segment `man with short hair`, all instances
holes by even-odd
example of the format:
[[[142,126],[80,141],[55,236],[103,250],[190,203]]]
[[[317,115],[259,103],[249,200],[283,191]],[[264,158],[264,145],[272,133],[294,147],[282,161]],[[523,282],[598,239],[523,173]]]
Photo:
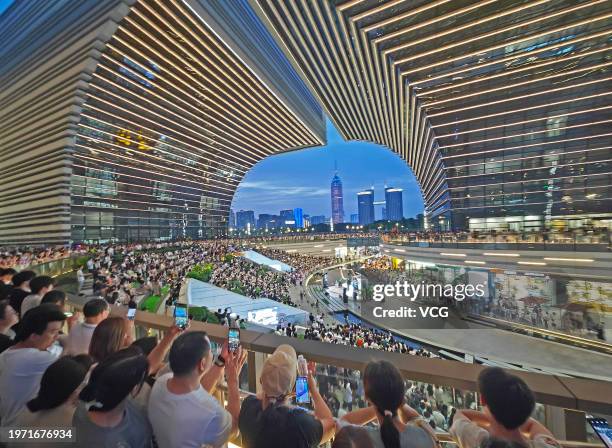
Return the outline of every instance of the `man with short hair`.
[[[36,277],[36,273],[33,271],[21,271],[13,277],[13,288],[9,295],[9,301],[14,310],[20,315],[21,307],[23,301],[31,292],[30,286],[29,284],[32,279]]]
[[[534,395],[525,382],[517,376],[509,374],[502,369],[497,367],[484,369],[478,377],[478,386],[484,411],[464,410],[458,410],[455,414],[450,432],[457,442],[460,448],[475,448],[483,446],[490,439],[500,439],[527,447],[538,448],[558,448],[559,444],[554,438],[549,430],[536,420],[530,417],[535,407]]]
[[[9,426],[13,425],[18,414],[29,400],[37,394],[42,376],[47,367],[56,360],[57,356],[47,351],[57,338],[65,318],[64,313],[54,304],[45,304],[36,307],[24,316],[20,324],[13,346],[0,354],[0,420],[3,426]]]
[[[246,353],[241,348],[235,353],[230,352],[225,344],[221,354],[214,363],[209,340],[205,332],[191,331],[182,334],[174,342],[169,354],[170,367],[173,373],[164,375],[157,379],[150,395],[148,407],[148,414],[159,448],[190,447],[199,447],[203,445],[217,448],[224,446],[233,435],[237,434],[240,401],[238,383],[238,377],[246,359]],[[210,394],[225,371],[228,387],[227,410]]]
[[[30,282],[31,294],[26,297],[21,305],[21,316],[25,315],[27,311],[41,304],[43,296],[49,291],[53,290],[54,284],[54,278],[47,276],[36,276]]]
[[[110,310],[109,304],[104,299],[97,298],[87,301],[83,308],[84,322],[75,324],[70,330],[69,334],[61,341],[64,348],[64,355],[76,355],[88,353],[91,339],[94,331],[99,323],[108,317]]]

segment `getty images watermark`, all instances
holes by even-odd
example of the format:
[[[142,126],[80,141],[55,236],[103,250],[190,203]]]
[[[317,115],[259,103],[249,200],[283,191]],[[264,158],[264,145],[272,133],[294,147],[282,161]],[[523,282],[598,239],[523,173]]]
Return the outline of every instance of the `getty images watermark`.
[[[461,302],[467,299],[482,299],[486,294],[486,284],[438,284],[399,282],[393,284],[379,284],[373,285],[372,300],[362,302],[361,315],[388,328],[403,329],[409,329],[421,328],[425,329],[442,328],[451,328],[447,321],[453,318],[455,311],[453,307],[449,306],[449,302],[454,301]]]

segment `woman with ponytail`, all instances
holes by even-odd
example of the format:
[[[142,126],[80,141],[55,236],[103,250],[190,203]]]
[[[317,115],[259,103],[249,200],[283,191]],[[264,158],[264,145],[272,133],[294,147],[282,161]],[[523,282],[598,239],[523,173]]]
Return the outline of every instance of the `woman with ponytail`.
[[[366,366],[363,377],[365,397],[371,406],[348,413],[339,420],[338,424],[341,428],[347,424],[364,425],[373,421],[378,421],[378,428],[370,427],[365,427],[375,448],[434,448],[437,444],[434,433],[418,413],[404,402],[405,390],[405,384],[400,372],[394,365],[386,361],[371,362]]]
[[[72,426],[72,421],[78,400],[78,396],[87,373],[93,361],[88,355],[80,355],[80,356],[60,358],[48,367],[43,374],[37,396],[28,402],[17,418],[15,426],[31,428],[68,428]],[[65,443],[55,443],[44,441],[40,443],[29,442],[28,447],[33,448],[43,448],[66,447]],[[9,444],[9,447],[24,447],[24,442]]]
[[[75,429],[77,435],[75,448],[110,447],[150,448],[152,441],[152,430],[145,414],[128,398],[138,394],[149,372],[149,363],[138,347],[130,347],[111,354],[93,369],[88,383],[79,393],[80,402],[74,415],[72,425]]]

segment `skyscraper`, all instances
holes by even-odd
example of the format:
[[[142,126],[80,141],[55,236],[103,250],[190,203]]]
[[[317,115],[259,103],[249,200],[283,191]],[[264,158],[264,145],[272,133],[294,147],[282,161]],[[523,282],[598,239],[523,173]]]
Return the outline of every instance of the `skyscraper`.
[[[336,171],[331,183],[331,195],[332,217],[332,222],[335,224],[344,222],[343,198],[343,194],[342,183]]]
[[[304,226],[303,209],[301,208],[295,208],[293,211],[294,215],[295,227],[298,228],[303,228]]]
[[[327,218],[323,215],[316,215],[310,217],[310,223],[312,226],[320,224],[325,224],[327,220]]]
[[[277,215],[267,214],[259,214],[257,225],[257,228],[262,229],[269,229],[267,230],[278,228],[280,225],[281,218]]]
[[[400,188],[394,188],[390,187],[385,189],[386,215],[386,220],[397,221],[403,219],[403,190]]]
[[[236,223],[238,229],[246,229],[249,224],[251,230],[255,228],[255,222],[254,211],[251,210],[247,211],[241,210],[236,213]]]
[[[286,209],[288,210],[281,210],[280,213],[281,223],[281,227],[294,227],[295,225],[294,211],[290,209]]]
[[[374,189],[370,189],[357,193],[358,199],[358,203],[359,225],[367,225],[373,223],[375,219],[374,212]]]
[[[351,214],[350,216],[350,220],[351,224],[358,224],[359,222],[359,215],[357,214]]]
[[[229,227],[231,228],[235,228],[236,226],[236,215],[234,210],[232,209],[230,209],[229,218]]]

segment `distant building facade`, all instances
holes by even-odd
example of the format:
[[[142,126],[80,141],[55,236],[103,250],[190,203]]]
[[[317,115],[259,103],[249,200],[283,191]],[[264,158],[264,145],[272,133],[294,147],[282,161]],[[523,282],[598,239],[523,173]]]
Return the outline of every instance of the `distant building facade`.
[[[236,223],[238,229],[247,229],[248,226],[251,230],[255,228],[255,218],[254,211],[250,210],[246,211],[245,210],[241,210],[236,213]]]
[[[267,214],[258,214],[257,229],[266,229],[270,230],[280,227],[280,222],[281,220],[279,215]]]
[[[281,227],[294,227],[295,225],[294,211],[291,209],[287,209],[285,210],[281,210],[280,213],[281,223]]]
[[[322,215],[316,215],[310,217],[310,223],[312,226],[320,224],[325,224],[327,223],[327,219],[326,216]]]
[[[296,208],[293,210],[293,214],[296,228],[304,228],[304,224],[303,209],[301,208]]]
[[[350,217],[350,223],[353,224],[358,224],[359,222],[359,215],[357,214],[351,214]]]
[[[359,225],[367,225],[373,223],[375,219],[374,210],[374,189],[366,190],[357,193],[358,201],[358,205]]]
[[[386,211],[386,215],[383,219],[394,221],[398,221],[403,219],[403,190],[400,188],[385,188],[385,200],[386,206],[384,210]]]

